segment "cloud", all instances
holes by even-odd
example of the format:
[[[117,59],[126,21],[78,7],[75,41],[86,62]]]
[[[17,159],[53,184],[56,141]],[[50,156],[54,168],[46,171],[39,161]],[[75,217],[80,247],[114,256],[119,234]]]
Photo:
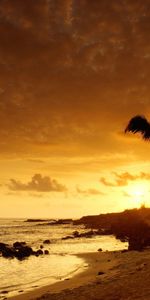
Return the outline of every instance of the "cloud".
[[[92,195],[104,195],[106,194],[94,188],[90,188],[85,190],[80,189],[82,188],[77,187],[76,189],[79,194],[83,194],[88,196],[89,194],[89,196]]]
[[[129,115],[140,111],[150,113],[149,96],[150,92],[149,79],[149,49],[150,45],[149,36],[149,1],[138,1],[138,5],[135,1],[117,2],[105,0],[100,1],[46,0],[6,0],[0,0],[0,18],[1,22],[0,31],[1,46],[0,51],[0,66],[1,70],[0,79],[0,155],[20,155],[34,154],[46,156],[54,153],[65,156],[69,151],[75,155],[99,153],[113,152],[117,149],[121,154],[124,150],[124,141],[117,141],[111,133],[123,130],[124,122],[129,119]],[[127,151],[139,152],[140,148],[134,151],[130,145]]]
[[[43,194],[39,193],[30,193],[29,195],[30,197],[43,198]]]
[[[10,184],[8,184],[8,188],[13,191],[27,191],[44,192],[66,192],[67,190],[66,186],[61,184],[58,181],[47,176],[43,176],[40,174],[35,174],[29,182],[25,183],[23,183],[14,179],[10,179]]]
[[[28,159],[27,162],[35,163],[39,164],[43,164],[46,163],[42,160],[38,159]]]
[[[118,172],[113,172],[114,177],[115,175],[115,180],[113,182],[107,181],[108,180],[104,177],[101,177],[100,180],[101,183],[106,186],[111,187],[119,187],[129,185],[127,184],[131,181],[140,180],[148,180],[150,179],[150,175],[149,173],[141,172],[141,173],[137,175],[133,175],[128,172],[125,172],[121,174],[116,173]]]
[[[150,174],[149,173],[141,172],[140,174],[140,178],[138,179],[142,179],[149,180],[150,178]]]
[[[108,181],[107,180],[105,177],[101,177],[100,180],[100,182],[106,186],[113,187],[115,186],[115,184]]]
[[[125,191],[123,191],[123,196],[131,198],[132,196],[128,193]]]
[[[139,179],[140,179],[141,176],[135,175],[133,175],[127,172],[121,173],[123,174],[119,174],[115,172],[113,174],[115,175],[116,179],[116,185],[119,186],[125,186],[127,185],[129,181],[133,181]]]

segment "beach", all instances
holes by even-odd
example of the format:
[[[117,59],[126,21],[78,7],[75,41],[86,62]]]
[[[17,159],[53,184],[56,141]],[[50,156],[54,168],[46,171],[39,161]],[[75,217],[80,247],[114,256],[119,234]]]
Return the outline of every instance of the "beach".
[[[22,290],[24,294],[29,291],[59,282],[66,278],[70,278],[75,276],[87,268],[87,264],[82,256],[85,253],[94,253],[101,247],[104,253],[106,250],[111,251],[115,251],[125,249],[127,249],[127,243],[123,243],[112,235],[103,236],[99,235],[85,236],[86,232],[89,232],[89,229],[84,229],[83,225],[61,224],[52,226],[44,222],[26,222],[25,220],[11,219],[4,220],[0,220],[1,243],[8,244],[6,253],[9,253],[8,249],[13,249],[17,255],[17,249],[12,246],[14,245],[18,245],[18,241],[23,241],[21,248],[28,246],[32,254],[30,256],[23,259],[19,259],[15,257],[3,257],[2,253],[0,253],[0,299],[4,299],[4,296],[10,297],[18,295]],[[80,237],[73,237],[73,232],[83,235],[85,235]],[[34,254],[38,251],[42,254],[38,256]],[[46,250],[50,254],[44,254]],[[63,239],[66,235],[68,239]],[[46,240],[49,243],[45,243]],[[32,253],[32,248],[34,252]]]
[[[123,252],[119,251],[113,252],[103,252],[89,253],[78,255],[85,260],[86,264],[84,270],[72,278],[67,278],[55,284],[43,287],[35,290],[28,293],[9,298],[12,300],[43,300],[41,299],[50,300],[84,300],[88,299],[95,300],[108,299],[114,300],[127,299],[125,300],[141,299],[146,300],[150,299],[150,250],[148,249],[142,252],[132,251]]]

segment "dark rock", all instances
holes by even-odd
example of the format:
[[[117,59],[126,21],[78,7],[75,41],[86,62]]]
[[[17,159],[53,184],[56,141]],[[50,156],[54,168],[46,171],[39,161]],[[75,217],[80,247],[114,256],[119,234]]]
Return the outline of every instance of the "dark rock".
[[[80,235],[78,231],[74,231],[73,234],[74,237],[79,237],[79,235]]]
[[[23,259],[30,256],[30,255],[34,255],[34,252],[31,247],[27,246],[22,246],[22,247],[16,250],[14,254],[15,257],[22,260]]]
[[[36,254],[39,255],[43,255],[43,251],[40,249],[36,251]]]
[[[15,242],[12,247],[8,245],[1,243],[1,250],[0,251],[3,257],[8,258],[16,258],[20,260],[22,260],[30,256],[31,255],[40,256],[38,255],[43,255],[44,252],[40,249],[36,251],[33,251],[33,249],[25,244],[24,242]],[[49,254],[48,250],[45,250],[45,254]]]
[[[8,245],[9,244],[1,243],[0,244],[0,251],[3,251]]]
[[[19,249],[25,246],[27,244],[24,242],[15,242],[13,245],[13,246],[15,249]]]
[[[128,241],[127,240],[126,238],[120,238],[120,241],[124,243]]]
[[[43,244],[50,244],[52,242],[48,239],[47,239],[43,241]]]
[[[98,275],[101,275],[106,274],[104,272],[100,271],[99,270]]]
[[[98,251],[101,252],[103,251],[102,248],[99,248]]]
[[[62,240],[64,240],[76,238],[90,238],[95,235],[96,235],[96,231],[91,230],[86,232],[80,233],[77,231],[75,231],[71,234],[74,236],[67,236],[62,238]]]
[[[40,249],[43,249],[45,247],[42,245],[40,245]]]
[[[63,237],[62,240],[74,239],[73,238],[75,237],[71,236],[65,236],[67,237]]]
[[[2,294],[7,294],[8,292],[9,291],[5,290],[0,293]]]
[[[63,225],[68,224],[69,224],[73,222],[73,220],[71,219],[58,219],[60,220],[56,221],[56,224],[60,225],[58,224],[62,225],[65,224]]]
[[[46,249],[44,252],[45,255],[48,255],[49,253],[48,249],[47,251]]]
[[[133,237],[129,238],[129,243],[128,250],[130,251],[134,250],[135,251],[143,251],[144,247],[144,244],[142,240],[137,237]]]
[[[84,237],[88,238],[93,236],[94,234],[95,236],[95,232],[92,230],[89,231],[84,233],[82,233],[81,232],[80,237]]]
[[[95,232],[96,235],[112,235],[112,230],[107,228],[101,228],[96,231]]]
[[[49,220],[46,219],[29,219],[25,220],[25,222],[45,222]]]
[[[129,251],[126,249],[123,249],[121,252],[121,253],[125,253]]]
[[[6,258],[11,258],[15,257],[15,253],[14,249],[8,246],[4,248],[1,252],[2,252],[2,256]]]

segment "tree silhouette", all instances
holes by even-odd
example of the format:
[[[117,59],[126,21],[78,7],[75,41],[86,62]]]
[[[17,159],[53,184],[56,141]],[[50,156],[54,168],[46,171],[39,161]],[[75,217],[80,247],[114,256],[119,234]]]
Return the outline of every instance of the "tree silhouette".
[[[144,116],[136,115],[138,116],[133,117],[129,122],[125,130],[125,133],[130,132],[134,133],[134,134],[138,132],[142,134],[143,139],[147,140],[150,139],[150,124]]]

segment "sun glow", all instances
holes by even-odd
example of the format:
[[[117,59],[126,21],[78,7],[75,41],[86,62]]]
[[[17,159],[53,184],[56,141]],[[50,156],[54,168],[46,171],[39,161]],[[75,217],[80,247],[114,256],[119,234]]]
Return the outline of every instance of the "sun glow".
[[[133,185],[129,186],[128,191],[129,196],[133,202],[133,205],[137,207],[140,207],[141,205],[146,203],[148,199],[148,191],[149,193],[148,184],[146,183],[140,182],[138,183],[137,183]]]

